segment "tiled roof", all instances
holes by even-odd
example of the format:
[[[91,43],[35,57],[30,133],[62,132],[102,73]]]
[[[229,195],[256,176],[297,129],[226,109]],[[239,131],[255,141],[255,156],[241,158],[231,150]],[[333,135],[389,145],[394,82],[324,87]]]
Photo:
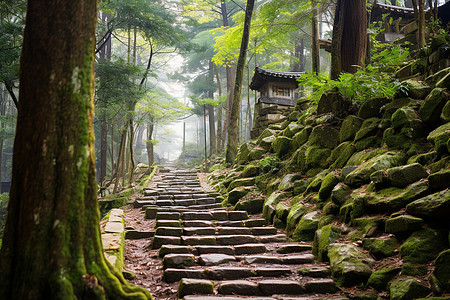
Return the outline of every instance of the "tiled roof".
[[[306,72],[288,72],[268,70],[256,66],[255,70],[250,87],[253,90],[258,90],[265,82],[270,81],[294,81],[302,75]]]

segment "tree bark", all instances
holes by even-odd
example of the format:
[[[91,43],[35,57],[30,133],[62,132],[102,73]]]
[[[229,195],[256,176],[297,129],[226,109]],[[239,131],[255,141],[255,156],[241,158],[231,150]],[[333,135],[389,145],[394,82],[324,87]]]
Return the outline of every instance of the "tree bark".
[[[367,22],[366,1],[342,0],[338,0],[336,8],[333,30],[331,58],[332,56],[330,76],[331,79],[337,79],[341,72],[354,73],[362,67],[366,56],[367,38]]]
[[[95,168],[93,123],[93,93],[94,75],[93,71],[97,1],[75,0],[66,1],[54,0],[29,0],[21,62],[19,109],[14,150],[12,184],[6,225],[0,259],[0,299],[151,299],[150,294],[144,289],[130,287],[119,272],[110,266],[104,257],[100,234]]]
[[[146,143],[148,159],[149,171],[151,171],[151,169],[150,169],[154,162],[154,149],[152,141],[152,139],[154,128],[154,118],[152,117],[151,116],[149,124],[147,126],[147,139]]]
[[[216,136],[215,121],[214,110],[214,106],[209,104],[208,107],[208,118],[209,126],[210,152],[210,156],[216,153]],[[211,59],[209,62],[209,74],[208,79],[211,85],[211,87],[214,83],[214,74],[213,63]],[[212,99],[214,98],[214,93],[213,91],[209,91],[209,93],[208,97]]]
[[[216,142],[217,140],[216,147],[216,152],[221,153],[222,151],[223,144],[222,127],[222,121],[223,103],[218,104],[217,124],[217,131]],[[219,73],[216,67],[213,65],[215,72],[216,79],[218,87],[218,93],[219,99],[221,98],[222,94],[222,89],[220,77]]]
[[[226,156],[226,163],[233,163],[237,155],[239,139],[239,124],[241,95],[241,91],[245,68],[246,56],[248,45],[250,32],[251,20],[255,0],[247,0],[247,3],[245,12],[244,27],[243,34],[239,56],[236,69],[235,85],[234,89],[231,113],[228,134]]]
[[[312,35],[311,49],[312,57],[312,72],[316,73],[316,74],[320,73],[320,57],[319,50],[320,52],[319,39],[319,32],[318,21],[317,4],[315,0],[311,1],[312,9],[311,29]]]

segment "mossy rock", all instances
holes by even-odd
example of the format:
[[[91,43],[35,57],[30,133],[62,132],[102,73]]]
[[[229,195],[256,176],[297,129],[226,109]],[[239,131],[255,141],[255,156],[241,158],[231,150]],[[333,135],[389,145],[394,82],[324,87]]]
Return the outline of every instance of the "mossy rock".
[[[415,217],[408,215],[402,215],[398,216],[394,216],[385,221],[385,233],[402,234],[409,233],[420,229],[423,227],[424,223],[423,219]]]
[[[435,190],[439,190],[444,189],[449,187],[450,179],[450,169],[446,169],[439,171],[429,175],[428,177],[428,181],[431,189]]]
[[[378,270],[372,273],[368,281],[367,285],[376,289],[377,290],[384,290],[386,289],[389,282],[390,281],[401,271],[401,268],[396,267],[392,267],[390,268],[389,268]]]
[[[301,178],[302,177],[298,174],[286,174],[282,179],[278,187],[279,190],[292,190],[293,188],[293,183],[297,180]]]
[[[428,123],[432,125],[439,124],[440,122],[440,116],[445,104],[447,103],[448,97],[444,89],[440,88],[435,88],[425,99],[424,104],[420,108],[418,112],[423,122]],[[432,126],[435,127],[437,126]]]
[[[381,141],[382,141],[381,137],[373,136],[369,137],[367,137],[357,141],[354,144],[357,151],[361,151],[366,149],[379,147],[381,145]]]
[[[348,143],[342,151],[339,156],[336,160],[332,161],[333,162],[331,166],[330,167],[332,170],[339,169],[343,168],[348,162],[349,160],[356,151],[356,147],[352,143]],[[332,152],[332,157],[335,152],[337,148]]]
[[[331,193],[333,189],[339,182],[340,181],[338,176],[333,172],[330,173],[324,177],[322,183],[318,192],[319,198],[322,200],[327,200],[331,195]]]
[[[328,157],[331,155],[332,150],[327,148],[320,148],[316,146],[309,146],[307,149],[305,154],[306,158],[306,168],[308,169],[319,168],[326,169],[329,165]]]
[[[407,276],[423,276],[427,275],[428,271],[428,265],[416,264],[405,262],[402,266],[402,275]]]
[[[433,274],[435,275],[439,282],[445,290],[450,290],[450,249],[448,249],[439,254],[434,263],[435,267]]]
[[[386,169],[401,165],[405,163],[407,159],[407,157],[404,153],[400,152],[391,151],[384,154],[379,155],[365,162],[359,166],[349,174],[345,178],[344,182],[349,185],[361,185],[370,181],[370,175],[374,172],[379,170]]]
[[[412,215],[430,219],[434,221],[441,221],[445,222],[448,221],[448,217],[450,214],[450,188],[442,191],[423,197],[411,203],[406,206],[406,212]]]
[[[351,188],[347,185],[341,182],[340,181],[333,189],[331,193],[331,199],[336,205],[340,206],[344,204],[347,200],[347,199],[351,192]]]
[[[415,80],[409,79],[402,82],[401,85],[403,88],[403,92],[404,90],[407,94],[405,95],[415,99],[425,99],[425,98],[431,91],[431,87],[422,82],[417,81]],[[396,98],[399,98],[398,95],[396,95]],[[399,95],[402,96],[404,95]]]
[[[414,232],[402,245],[400,249],[400,253],[403,260],[408,262],[417,263],[426,263],[435,259],[438,253],[447,247],[448,247],[448,243],[447,236],[442,233],[442,232],[427,228],[419,231]]]
[[[378,129],[378,124],[380,123],[380,119],[374,117],[366,120],[364,122],[359,130],[356,134],[354,140],[355,141],[361,140],[362,139],[366,137],[375,135]]]
[[[201,279],[196,279],[182,278],[179,283],[178,292],[178,298],[182,298],[186,295],[199,294],[203,294],[205,295],[210,294],[214,294],[214,284],[212,281]]]
[[[242,164],[246,162],[248,157],[248,155],[250,152],[255,146],[254,142],[247,142],[243,144],[240,147],[236,157],[238,164]]]
[[[403,133],[401,132],[396,132],[393,128],[389,128],[384,131],[382,139],[382,145],[388,147],[392,149],[405,149],[405,150],[410,148],[413,141]]]
[[[263,208],[264,200],[263,198],[255,198],[253,199],[241,200],[237,202],[235,206],[234,207],[235,210],[243,210],[247,211],[250,214],[254,214],[261,213]]]
[[[448,151],[447,147],[447,143],[450,137],[450,122],[447,123],[437,128],[428,135],[427,138],[428,141],[434,144],[435,148],[435,150],[439,153],[445,153]]]
[[[409,158],[407,162],[407,164],[416,163],[418,163],[422,165],[423,166],[429,165],[432,161],[435,161],[438,156],[438,153],[434,150],[429,152],[415,155]]]
[[[261,169],[262,172],[266,173],[273,172],[279,168],[280,164],[280,158],[274,155],[269,155],[257,162],[257,166]]]
[[[275,208],[275,214],[279,220],[283,221],[283,223],[286,223],[286,221],[289,211],[290,208],[289,203],[283,202],[278,202]]]
[[[291,143],[291,147],[294,149],[296,149],[307,142],[311,133],[313,127],[309,126],[304,128],[303,129],[295,134],[292,138]]]
[[[449,73],[446,75],[441,79],[437,82],[435,87],[437,88],[450,89],[450,73]]]
[[[293,236],[293,240],[298,241],[303,241],[307,242],[315,240],[314,239],[315,232],[318,228],[318,222],[321,216],[321,212],[319,211],[314,211],[310,212],[306,213],[308,214],[303,215],[294,231]]]
[[[249,152],[248,156],[248,160],[251,161],[260,160],[267,152],[267,150],[259,147],[255,147]]]
[[[313,180],[313,178],[307,178],[303,179],[294,181],[293,190],[294,195],[298,195],[306,191],[306,190],[309,185]]]
[[[358,132],[362,125],[364,121],[363,119],[354,115],[350,115],[344,119],[341,126],[339,135],[340,139],[340,142],[353,140],[357,132]]]
[[[391,118],[392,126],[394,129],[398,130],[399,128],[411,125],[414,122],[418,120],[420,121],[420,117],[418,113],[413,109],[408,107],[402,107],[395,111]]]
[[[384,106],[383,108],[384,110],[383,119],[388,119],[390,120],[392,115],[396,110],[400,108],[409,106],[413,101],[413,99],[405,97],[406,98],[398,98],[393,100],[389,103]]]
[[[330,159],[330,162],[333,163],[337,160],[344,150],[351,142],[349,141],[344,142],[340,143],[337,147],[333,149],[329,159]]]
[[[418,163],[415,163],[402,166],[391,168],[387,170],[387,178],[392,186],[399,187],[405,187],[412,183],[424,178],[428,177],[428,174],[424,167]]]
[[[229,192],[235,188],[242,186],[250,187],[254,185],[255,183],[255,178],[253,177],[249,177],[251,178],[239,178],[232,181],[228,187]]]
[[[395,237],[384,237],[380,238],[365,238],[362,240],[363,248],[368,251],[372,253],[375,257],[380,258],[389,257],[395,255],[397,249],[400,245],[398,241]]]
[[[372,273],[372,266],[374,262],[371,258],[357,249],[357,247],[352,244],[333,243],[328,246],[328,256],[330,263],[332,276],[337,286],[354,286],[361,283],[365,284]]]
[[[333,201],[328,201],[323,207],[322,212],[323,210],[323,215],[326,216],[330,215],[334,216],[338,214],[339,212],[339,206],[332,202]]]
[[[269,151],[272,144],[276,138],[276,136],[275,135],[271,135],[273,136],[266,137],[262,139],[261,140],[258,144],[258,146],[268,151],[268,149]]]
[[[303,129],[303,126],[300,125],[294,122],[291,122],[281,133],[282,136],[287,136],[285,137],[291,138],[298,132]]]
[[[276,155],[277,155],[280,157],[281,157],[289,152],[290,147],[289,147],[291,139],[292,138],[290,138],[283,136],[279,136],[273,141],[272,146],[272,148]]]
[[[410,203],[426,194],[429,189],[428,184],[424,181],[418,181],[408,186],[404,189],[392,187],[381,189],[375,192],[369,192],[366,194],[365,203],[368,211],[375,213],[394,212],[406,207]]]
[[[273,192],[265,199],[263,207],[262,215],[268,223],[272,223],[273,217],[275,213],[276,206],[280,200],[287,197],[287,194],[285,193]]]
[[[365,119],[367,119],[375,117],[377,118],[381,116],[381,108],[387,104],[392,101],[388,98],[374,98],[364,101],[360,108],[358,112],[358,117]]]
[[[324,226],[316,231],[312,251],[312,253],[317,257],[318,261],[324,262],[328,262],[328,246],[338,240],[340,236],[338,230],[331,224]]]
[[[431,173],[439,172],[440,170],[450,168],[450,156],[444,156],[444,157],[436,162],[429,164],[427,167],[430,169]]]
[[[322,215],[322,216],[319,220],[318,225],[318,229],[320,229],[325,226],[331,224],[332,224],[335,219],[335,216],[331,214],[327,215]]]
[[[227,200],[229,204],[234,205],[242,198],[255,189],[254,187],[240,186],[233,189],[229,192]]]
[[[348,115],[348,111],[350,108],[352,103],[348,99],[344,98],[340,92],[336,88],[325,92],[322,94],[317,107],[317,114],[322,114],[331,113],[335,114],[339,118],[343,118]]]
[[[448,100],[444,106],[441,113],[440,117],[443,122],[450,122],[450,100]]]
[[[309,208],[304,205],[305,204],[299,203],[295,203],[289,210],[289,211],[288,215],[286,219],[286,231],[291,231],[295,229],[301,217],[309,211]]]
[[[413,278],[405,278],[401,277],[401,278],[395,280],[391,283],[390,288],[390,300],[398,300],[413,299],[426,296],[430,293],[430,289],[426,286],[418,281],[417,279]]]
[[[317,192],[319,191],[322,184],[323,180],[327,175],[330,172],[327,170],[323,170],[323,171],[317,174],[310,183],[306,189],[304,193],[305,195],[310,193],[313,192]]]
[[[385,153],[389,151],[382,149],[368,149],[366,150],[357,152],[352,155],[348,161],[346,165],[347,166],[357,166],[375,157]]]
[[[249,164],[245,166],[244,169],[241,174],[241,177],[246,178],[251,177],[255,177],[259,175],[259,167],[253,164]]]
[[[310,146],[316,146],[320,148],[325,148],[332,149],[338,145],[339,141],[339,132],[334,128],[330,126],[325,125],[325,126],[321,125],[313,128],[308,140]]]

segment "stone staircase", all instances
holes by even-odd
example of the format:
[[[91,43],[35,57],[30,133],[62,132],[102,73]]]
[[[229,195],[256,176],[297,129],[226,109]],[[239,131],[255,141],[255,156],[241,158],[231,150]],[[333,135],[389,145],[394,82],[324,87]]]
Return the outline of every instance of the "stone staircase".
[[[207,300],[212,299],[231,300],[244,298],[265,300],[282,299],[345,299],[330,277],[329,267],[324,264],[314,263],[310,244],[289,242],[286,235],[277,231],[273,226],[267,226],[264,219],[248,215],[246,211],[237,211],[227,210],[214,200],[217,195],[205,193],[201,187],[195,171],[173,169],[161,169],[159,179],[153,186],[144,190],[144,197],[136,200],[135,207],[144,207],[147,219],[156,219],[155,231],[151,247],[157,249],[162,262],[163,270],[162,281],[169,283],[179,282],[177,297],[189,300]]]

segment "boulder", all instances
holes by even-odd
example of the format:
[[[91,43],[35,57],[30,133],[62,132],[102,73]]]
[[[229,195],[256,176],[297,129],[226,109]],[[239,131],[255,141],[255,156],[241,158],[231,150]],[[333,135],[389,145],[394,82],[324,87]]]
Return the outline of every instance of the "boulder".
[[[439,282],[445,290],[450,290],[450,249],[448,249],[440,253],[436,259],[434,264],[435,268],[433,273],[438,280]]]
[[[288,174],[284,176],[280,183],[278,187],[279,190],[292,190],[293,188],[293,182],[294,182],[302,177],[298,174]]]
[[[437,82],[435,87],[440,88],[446,89],[450,89],[450,72],[443,77],[443,78],[438,81]]]
[[[245,178],[250,177],[254,177],[258,175],[259,175],[259,167],[258,167],[255,165],[251,164],[247,164],[244,168],[244,169],[241,174],[241,177]]]
[[[382,145],[388,147],[392,149],[404,149],[406,153],[406,151],[411,148],[412,140],[412,139],[407,136],[404,132],[396,132],[393,128],[389,128],[384,131],[382,139]]]
[[[450,120],[450,100],[448,100],[444,106],[441,113],[440,117],[442,121],[447,122],[449,122]]]
[[[341,126],[339,135],[340,139],[340,142],[353,140],[356,134],[361,127],[364,121],[363,119],[354,115],[349,115],[348,117],[344,119]]]
[[[370,181],[370,175],[376,171],[390,168],[401,165],[405,163],[407,159],[407,157],[404,153],[400,152],[391,151],[380,155],[373,158],[365,162],[359,166],[349,174],[345,177],[344,182],[349,185],[357,186],[361,185]]]
[[[238,201],[240,199],[246,195],[250,192],[254,190],[254,187],[240,186],[241,187],[237,187],[230,191],[228,195],[228,202],[233,205],[235,205]]]
[[[228,190],[231,190],[238,187],[243,186],[248,186],[246,187],[253,186],[255,183],[255,178],[253,177],[249,177],[251,178],[241,178],[233,180],[228,187]]]
[[[381,116],[381,112],[380,111],[382,107],[391,101],[390,99],[386,98],[373,98],[365,101],[364,102],[361,106],[358,112],[358,116],[361,118],[366,119],[370,118],[375,117],[377,118]]]
[[[428,180],[430,188],[434,190],[441,190],[449,187],[450,179],[450,169],[445,169],[440,171],[439,171],[432,174],[428,176]]]
[[[447,236],[438,231],[431,229],[427,228],[415,232],[404,242],[400,248],[400,253],[403,260],[407,262],[418,263],[426,263],[435,259],[438,253],[444,249],[448,245]]]
[[[275,213],[275,210],[276,206],[280,200],[286,197],[286,195],[287,194],[274,192],[269,196],[265,199],[262,212],[263,212],[263,216],[267,222],[272,223],[272,220]]]
[[[423,122],[428,123],[432,125],[439,124],[440,120],[441,113],[448,99],[448,96],[443,88],[435,88],[425,99],[424,104],[420,108],[418,112]]]
[[[450,214],[450,188],[442,191],[423,197],[411,203],[406,206],[406,212],[412,215],[430,219],[432,219],[435,221],[448,221],[448,217]]]
[[[332,276],[337,286],[353,286],[362,283],[366,283],[372,272],[372,267],[375,261],[367,255],[359,251],[355,245],[351,244],[334,243],[329,245],[328,250],[328,256],[330,263]]]
[[[391,283],[390,288],[390,300],[398,300],[415,299],[426,296],[430,293],[430,289],[416,279],[414,278],[406,278],[402,277],[402,278],[397,279]]]
[[[284,136],[279,136],[273,141],[272,146],[272,148],[275,153],[276,154],[280,157],[281,157],[289,152],[290,147],[289,147],[291,140],[292,139]]]
[[[332,164],[330,167],[332,169],[340,169],[344,167],[352,156],[356,151],[356,146],[350,143],[342,150],[342,151],[339,156]]]
[[[389,257],[394,255],[397,249],[400,244],[396,238],[392,236],[386,236],[388,237],[374,238],[365,238],[362,240],[363,248],[368,251],[372,253],[375,257],[380,258]]]
[[[303,126],[300,125],[294,122],[291,122],[281,133],[281,135],[291,138],[298,132],[303,129]]]
[[[326,169],[329,165],[329,161],[327,160],[331,154],[332,150],[328,148],[320,148],[316,146],[309,146],[306,151],[305,155],[306,161],[306,168],[307,170],[317,168]]]
[[[395,234],[403,234],[412,232],[420,229],[423,227],[424,223],[423,219],[415,217],[408,215],[401,215],[399,216],[392,217],[385,221],[385,232]]]
[[[312,181],[313,181],[313,178],[307,178],[303,179],[294,181],[293,190],[294,195],[298,195],[304,192]]]
[[[333,189],[331,193],[331,199],[335,204],[339,206],[343,205],[346,201],[351,192],[351,188],[347,185],[341,182],[336,185]]]
[[[447,123],[437,128],[428,135],[427,138],[428,141],[434,144],[435,148],[435,150],[439,153],[444,153],[448,152],[447,145],[447,143],[450,138],[450,122],[447,122]]]
[[[246,163],[248,155],[255,145],[253,142],[246,142],[240,146],[237,156],[237,162],[240,164]]]
[[[395,111],[391,118],[392,126],[394,129],[398,130],[402,127],[406,127],[410,126],[415,122],[420,122],[420,117],[418,113],[413,109],[408,107],[402,107]]]
[[[266,137],[262,139],[258,142],[258,146],[266,150],[269,150],[273,142],[276,138],[276,136],[275,135],[271,135],[273,136]]]
[[[397,267],[393,267],[391,268],[390,268],[378,270],[372,273],[368,281],[367,285],[374,288],[378,290],[385,290],[387,286],[389,281],[391,281],[401,270],[402,269]]]
[[[258,160],[262,158],[265,153],[266,155],[267,151],[267,150],[260,147],[255,147],[249,152],[248,156],[248,160],[251,161]]]
[[[309,126],[302,129],[302,130],[298,132],[292,137],[291,146],[292,148],[296,149],[308,141],[310,135],[313,127]]]
[[[316,146],[320,148],[325,148],[332,149],[338,145],[339,139],[339,132],[331,126],[325,126],[327,125],[323,126],[318,126],[314,127],[309,138],[309,145],[312,146]]]
[[[305,204],[300,203],[296,203],[290,208],[286,221],[286,231],[291,231],[295,229],[297,225],[297,224],[303,215],[308,212],[309,208],[304,205]]]
[[[250,214],[254,214],[261,213],[263,208],[264,200],[263,198],[252,198],[254,199],[242,200],[238,201],[234,207],[235,210],[244,210],[246,211]]]
[[[402,266],[402,275],[407,276],[423,276],[427,275],[428,271],[428,265],[410,263],[408,262],[404,262]]]
[[[378,129],[378,124],[380,123],[380,119],[374,117],[366,120],[364,122],[359,130],[356,134],[354,140],[354,141],[358,141],[366,137],[375,135]]]
[[[423,82],[416,81],[416,80],[409,79],[404,81],[401,84],[403,88],[402,92],[403,91],[406,91],[407,95],[408,96],[415,99],[425,99],[426,96],[430,93],[431,89],[431,87],[430,87]]]
[[[294,231],[293,235],[293,239],[296,241],[313,241],[314,239],[315,232],[318,228],[318,223],[321,216],[321,212],[319,211],[313,211],[303,215]]]
[[[387,178],[392,186],[399,187],[405,187],[410,184],[428,176],[427,172],[423,166],[417,163],[412,164],[391,168],[387,170]]]
[[[339,118],[343,118],[348,115],[348,112],[351,106],[351,101],[345,99],[339,91],[336,89],[331,91],[327,91],[323,93],[319,101],[317,109],[317,114],[325,114],[330,112],[334,114]]]
[[[318,194],[320,199],[323,200],[327,200],[331,195],[333,189],[339,182],[340,181],[338,176],[333,172],[332,172],[327,175],[324,178],[320,187]]]
[[[331,224],[324,226],[316,231],[313,246],[312,253],[316,256],[318,260],[324,262],[328,261],[328,246],[338,240],[340,236],[338,230]]]

